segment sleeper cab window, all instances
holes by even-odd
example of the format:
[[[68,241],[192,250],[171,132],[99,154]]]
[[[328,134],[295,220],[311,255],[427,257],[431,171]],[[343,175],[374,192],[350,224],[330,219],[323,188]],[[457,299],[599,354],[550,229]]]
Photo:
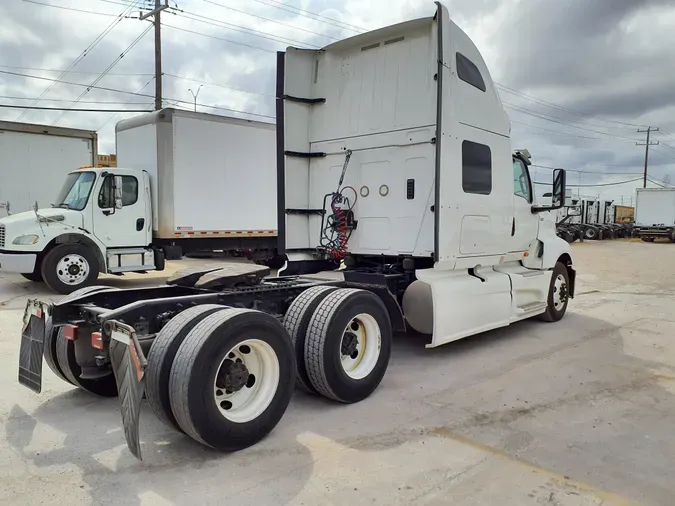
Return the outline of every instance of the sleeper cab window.
[[[457,75],[459,79],[469,84],[483,92],[486,92],[486,86],[478,68],[473,62],[457,51],[456,56]]]
[[[462,144],[462,188],[465,193],[488,195],[491,193],[492,185],[492,173],[491,150],[489,146],[466,140]]]

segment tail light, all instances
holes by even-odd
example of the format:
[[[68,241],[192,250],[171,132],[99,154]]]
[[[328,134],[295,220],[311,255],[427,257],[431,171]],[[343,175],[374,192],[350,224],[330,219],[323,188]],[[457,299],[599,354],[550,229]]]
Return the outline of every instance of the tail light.
[[[97,349],[102,350],[104,349],[103,337],[101,332],[92,332],[91,337],[91,345],[92,347]]]
[[[78,326],[76,325],[67,325],[63,327],[64,329],[64,337],[69,340],[74,341],[77,339],[77,334]]]

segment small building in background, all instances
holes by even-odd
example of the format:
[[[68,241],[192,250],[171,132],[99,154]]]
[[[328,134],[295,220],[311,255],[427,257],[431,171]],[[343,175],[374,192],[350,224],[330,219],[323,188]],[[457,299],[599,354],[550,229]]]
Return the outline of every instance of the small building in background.
[[[117,159],[116,154],[105,155],[100,153],[97,157],[97,167],[117,167]]]

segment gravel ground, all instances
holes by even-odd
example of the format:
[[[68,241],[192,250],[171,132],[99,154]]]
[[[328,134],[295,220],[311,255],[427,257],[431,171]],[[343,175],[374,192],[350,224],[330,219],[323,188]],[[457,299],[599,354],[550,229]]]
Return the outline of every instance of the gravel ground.
[[[182,504],[299,505],[361,504],[544,505],[672,504],[675,493],[672,464],[675,447],[671,421],[675,418],[675,264],[675,244],[607,241],[572,245],[578,274],[578,295],[564,320],[554,325],[528,321],[429,350],[420,337],[400,336],[396,338],[390,368],[380,388],[367,400],[355,405],[340,405],[297,392],[282,422],[268,438],[250,449],[231,455],[217,454],[166,428],[144,407],[141,423],[144,462],[137,462],[126,449],[116,400],[97,399],[68,386],[46,371],[43,392],[39,396],[16,384],[21,313],[27,297],[45,290],[18,277],[0,277],[0,489],[1,504],[93,504],[156,505]],[[103,282],[125,287],[159,283],[166,277],[149,274],[107,279]],[[175,262],[170,269],[186,266]]]

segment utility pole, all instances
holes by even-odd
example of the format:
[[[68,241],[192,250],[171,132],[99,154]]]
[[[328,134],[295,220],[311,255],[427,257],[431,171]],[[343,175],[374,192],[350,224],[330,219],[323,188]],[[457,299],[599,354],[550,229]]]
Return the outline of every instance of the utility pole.
[[[154,31],[155,57],[155,110],[158,110],[162,108],[162,72],[161,49],[161,26],[160,13],[169,7],[168,0],[165,0],[164,4],[161,3],[162,0],[155,0],[155,7],[153,10],[141,15],[139,20],[144,20],[153,15]]]
[[[187,90],[192,94],[194,101],[194,111],[197,112],[197,100],[200,90],[203,85],[200,85],[198,88],[196,93],[191,89]]]
[[[643,180],[643,188],[646,188],[647,184],[648,157],[650,145],[658,145],[659,141],[654,142],[650,142],[650,135],[651,131],[659,131],[659,127],[654,127],[654,128],[650,126],[646,129],[638,129],[637,132],[640,133],[645,133],[647,134],[645,143],[635,143],[639,146],[645,145],[644,175]]]

